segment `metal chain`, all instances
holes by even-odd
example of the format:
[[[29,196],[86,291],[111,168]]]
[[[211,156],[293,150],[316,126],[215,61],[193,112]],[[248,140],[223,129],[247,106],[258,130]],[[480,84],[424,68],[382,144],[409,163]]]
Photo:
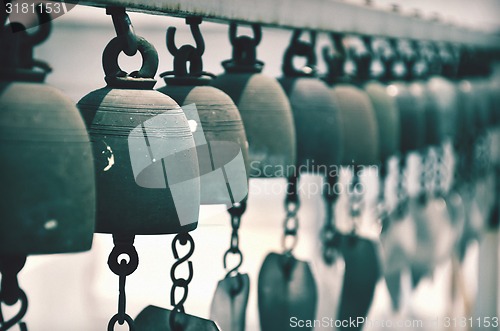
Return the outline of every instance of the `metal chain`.
[[[139,261],[137,252],[133,244],[135,235],[123,235],[113,234],[114,247],[108,258],[108,265],[112,272],[119,276],[119,289],[118,312],[110,320],[108,324],[108,331],[113,331],[116,324],[122,325],[126,322],[129,326],[129,330],[134,331],[135,327],[133,319],[126,313],[126,298],[125,287],[126,277],[131,274],[137,269]]]
[[[429,150],[425,150],[420,153],[421,157],[420,161],[421,171],[419,177],[418,199],[421,204],[425,204],[427,200],[428,196],[429,183],[432,183],[432,176],[434,169],[434,163],[432,159],[429,154]]]
[[[408,194],[406,184],[406,158],[403,154],[399,160],[398,171],[396,191],[397,203],[397,208],[398,218],[401,219],[406,215],[408,211],[409,204]]]
[[[325,179],[325,183],[323,191],[323,197],[325,201],[325,223],[320,235],[323,246],[323,259],[327,265],[332,265],[335,261],[337,249],[339,245],[339,239],[338,232],[335,226],[335,215],[334,208],[339,196],[335,191],[335,185],[338,180],[338,176],[330,176]]]
[[[188,285],[192,280],[194,275],[192,262],[188,261],[193,254],[195,249],[195,244],[193,239],[189,233],[185,232],[186,233],[180,233],[175,236],[172,242],[172,250],[174,257],[177,261],[172,265],[171,272],[171,277],[173,284],[171,290],[170,300],[173,307],[169,317],[169,323],[171,331],[182,331],[182,325],[176,321],[178,313],[185,314],[184,304],[188,296]],[[187,262],[188,272],[187,278],[182,277],[178,278],[176,274],[177,269]],[[182,246],[188,246],[188,251],[184,256],[180,257],[178,250],[178,244]],[[176,300],[176,292],[178,288],[183,290],[181,300]]]
[[[436,197],[440,197],[444,196],[445,192],[445,188],[444,186],[445,184],[443,178],[444,174],[443,170],[444,164],[443,156],[444,158],[444,151],[442,146],[439,146],[436,150],[436,159],[434,163],[434,194]]]
[[[389,216],[385,199],[385,187],[387,175],[387,166],[385,163],[381,163],[379,170],[379,187],[377,199],[376,211],[377,219],[382,232],[388,225]]]
[[[0,272],[2,275],[0,290],[0,331],[6,331],[17,325],[21,331],[27,331],[27,326],[22,320],[27,312],[28,306],[28,300],[24,291],[19,287],[18,278],[18,274],[24,266],[26,261],[26,256],[2,256],[0,259]],[[21,303],[19,311],[14,317],[9,320],[5,321],[1,307],[2,302],[9,306],[11,306],[19,301]]]
[[[229,254],[237,255],[238,259],[238,263],[232,268],[227,272],[226,277],[239,273],[238,269],[242,265],[243,261],[243,255],[239,247],[239,234],[238,234],[241,222],[241,218],[244,213],[246,209],[246,201],[239,202],[241,203],[236,203],[233,207],[228,210],[231,216],[231,224],[232,230],[229,249],[225,253],[223,259],[223,265],[226,270],[228,267],[228,260]]]
[[[298,235],[299,222],[297,214],[300,207],[300,203],[298,195],[298,190],[297,186],[298,182],[298,178],[294,176],[288,179],[287,195],[285,201],[286,217],[284,221],[284,233],[282,239],[282,246],[285,254],[291,255],[298,242],[297,233]]]
[[[358,185],[361,185],[360,177],[359,172],[361,168],[356,165],[353,169],[353,176],[351,184],[351,191],[349,195],[349,209],[350,215],[353,220],[353,227],[352,231],[354,234],[357,230],[357,220],[361,216],[364,204],[363,194],[363,190],[357,190]]]

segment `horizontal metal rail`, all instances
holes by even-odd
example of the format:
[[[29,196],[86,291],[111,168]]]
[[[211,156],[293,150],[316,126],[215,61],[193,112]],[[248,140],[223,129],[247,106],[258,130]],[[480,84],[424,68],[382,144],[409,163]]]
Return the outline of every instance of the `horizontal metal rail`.
[[[406,16],[396,12],[384,11],[367,6],[363,6],[332,0],[79,0],[66,0],[66,2],[76,2],[80,4],[100,7],[115,6],[124,7],[128,10],[162,15],[179,16],[201,16],[207,19],[217,21],[235,21],[247,23],[257,23],[267,26],[274,26],[288,28],[301,28],[329,32],[329,31],[394,38],[400,38],[448,42],[480,47],[500,49],[500,36],[493,34],[462,27],[449,25],[435,20],[428,20],[411,16]]]

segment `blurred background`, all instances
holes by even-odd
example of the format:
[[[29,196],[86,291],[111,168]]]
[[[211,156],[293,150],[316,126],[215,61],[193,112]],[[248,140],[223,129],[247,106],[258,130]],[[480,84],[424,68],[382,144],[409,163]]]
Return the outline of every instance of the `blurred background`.
[[[30,330],[49,331],[92,331],[105,329],[109,318],[117,311],[118,277],[109,270],[106,261],[113,246],[111,235],[95,234],[92,250],[86,253],[45,256],[30,256],[25,267],[20,274],[20,285],[28,293],[30,308],[25,320]],[[439,266],[431,277],[424,280],[415,291],[404,293],[403,309],[398,313],[392,311],[388,292],[383,279],[379,282],[369,316],[374,319],[404,319],[408,318],[429,319],[446,316],[462,317],[474,312],[480,316],[498,316],[497,304],[491,305],[499,299],[477,297],[478,277],[483,273],[498,275],[498,270],[487,270],[480,266],[480,251],[485,250],[490,252],[485,258],[489,268],[498,269],[498,264],[491,261],[499,257],[491,252],[498,252],[498,233],[492,232],[485,234],[482,242],[471,245],[460,268],[462,298],[451,298],[452,259]],[[46,82],[60,89],[76,102],[86,94],[105,85],[101,62],[102,50],[115,35],[110,16],[106,15],[105,10],[78,5],[73,10],[54,21],[53,31],[48,41],[36,48],[35,57],[48,61],[53,69]],[[271,251],[280,252],[286,183],[284,179],[251,179],[247,212],[243,217],[239,240],[246,259],[241,270],[250,274],[251,290],[247,319],[247,331],[258,330],[257,299],[256,295],[258,271],[265,256]],[[229,216],[223,206],[202,207],[199,226],[192,234],[197,244],[193,259],[195,274],[189,288],[189,296],[185,306],[188,313],[208,318],[211,299],[218,281],[225,275],[221,259],[228,246],[231,230]],[[174,259],[170,247],[173,236],[138,236],[135,243],[140,259],[139,268],[127,280],[127,312],[134,317],[148,304],[170,308],[170,269]],[[399,5],[402,11],[420,10],[424,18],[436,15],[444,21],[486,30],[500,30],[500,0],[375,0],[373,5],[388,9],[393,4]],[[341,266],[320,271],[319,232],[323,223],[325,207],[321,197],[321,177],[306,175],[302,181],[299,241],[296,251],[297,257],[311,262],[316,277],[328,279],[332,282],[332,290],[340,292],[342,273]],[[173,59],[165,47],[166,27],[177,26],[177,44],[192,43],[191,34],[183,19],[135,13],[128,13],[137,33],[157,47],[160,59],[159,72],[172,70]],[[200,26],[207,46],[204,56],[204,70],[217,74],[224,72],[220,62],[232,57],[227,24],[205,22]],[[289,42],[291,31],[264,27],[262,41],[258,49],[258,58],[265,62],[264,73],[276,77],[280,77],[283,53]],[[377,173],[368,171],[362,178],[368,190],[365,197],[368,207],[363,216],[367,225],[367,235],[372,234],[373,212],[378,186]],[[141,60],[138,55],[129,59],[121,53],[120,64],[126,72],[139,69]],[[337,207],[337,217],[340,223],[346,222],[346,199],[342,196]],[[410,195],[413,191],[418,179],[410,161]],[[394,169],[397,162],[392,160],[388,188],[394,187]],[[320,36],[318,49],[329,40]],[[320,58],[319,71],[326,70]],[[126,326],[117,326],[114,330],[127,330]],[[165,83],[158,78],[157,89]],[[389,193],[389,204],[394,198],[394,193]],[[242,28],[241,33],[250,32]],[[365,1],[353,1],[361,4]]]

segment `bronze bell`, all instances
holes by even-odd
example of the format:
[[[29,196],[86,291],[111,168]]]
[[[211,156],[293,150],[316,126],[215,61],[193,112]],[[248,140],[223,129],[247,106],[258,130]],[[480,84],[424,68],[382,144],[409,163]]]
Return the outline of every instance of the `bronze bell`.
[[[400,124],[399,111],[395,97],[390,94],[391,90],[387,85],[374,79],[382,75],[382,64],[380,60],[379,50],[373,47],[373,43],[370,37],[364,37],[363,40],[364,51],[358,50],[356,56],[356,72],[357,78],[361,80],[363,89],[369,97],[375,113],[378,131],[380,160],[382,168],[389,158],[399,153],[400,149]],[[375,72],[377,63],[379,72]]]
[[[47,38],[50,32],[50,24],[40,25],[38,31],[31,35],[27,34],[23,26],[18,23],[12,23],[1,30],[2,50],[0,54],[0,149],[0,179],[2,183],[2,198],[0,204],[1,217],[0,226],[0,256],[10,255],[21,256],[31,254],[45,254],[75,252],[89,250],[91,246],[95,219],[95,189],[90,142],[84,123],[74,103],[59,90],[44,83],[46,73],[51,69],[46,63],[32,59],[34,46]],[[38,14],[40,20],[49,14],[42,12]]]
[[[339,111],[332,94],[324,82],[315,77],[316,56],[314,52],[316,36],[316,32],[311,32],[311,43],[300,41],[301,30],[295,30],[292,37],[291,43],[284,55],[283,70],[284,77],[278,79],[289,98],[292,109],[297,137],[297,165],[299,170],[309,172],[319,172],[326,175],[331,165],[340,165],[342,154],[342,128]],[[307,65],[302,70],[298,70],[293,67],[293,59],[297,56],[307,57]]]
[[[325,59],[329,67],[329,71],[326,79],[328,83],[332,84],[331,93],[338,107],[343,128],[342,132],[343,150],[341,164],[345,166],[360,165],[370,165],[379,164],[380,160],[379,143],[379,136],[375,112],[368,94],[361,88],[351,83],[351,79],[345,79],[343,69],[346,56],[342,41],[342,37],[338,34],[331,35],[335,51],[334,57],[324,52]]]
[[[186,117],[177,103],[169,97],[153,89],[156,82],[153,78],[158,67],[158,56],[155,48],[143,38],[137,37],[138,49],[144,59],[140,70],[129,75],[120,70],[116,60],[123,47],[117,36],[106,47],[103,54],[103,65],[106,76],[107,86],[92,92],[81,99],[78,104],[89,129],[95,158],[95,167],[97,187],[97,215],[96,232],[119,234],[166,234],[190,231],[196,228],[198,215],[200,187],[197,155],[193,136]]]
[[[381,47],[387,47],[381,59],[384,69],[384,73],[381,79],[386,86],[385,91],[396,107],[398,111],[399,125],[399,150],[403,155],[413,151],[419,150],[425,146],[426,142],[426,111],[428,108],[428,97],[425,85],[418,81],[410,81],[413,77],[406,67],[409,63],[405,63],[401,53],[402,53],[395,41],[388,42]]]
[[[233,59],[222,62],[226,72],[214,79],[211,85],[220,89],[229,95],[237,106],[243,121],[249,145],[249,177],[288,177],[291,166],[295,165],[296,157],[296,142],[293,119],[289,101],[283,89],[276,79],[261,74],[263,63],[256,59],[256,48],[261,38],[261,28],[257,25],[253,25],[254,39],[247,36],[236,37],[236,31],[237,27],[235,23],[231,23],[229,33],[231,42],[233,46]]]
[[[427,135],[429,138],[429,144],[441,144],[444,140],[449,139],[455,143],[457,134],[458,112],[457,114],[458,103],[458,91],[455,84],[446,78],[437,74],[445,74],[447,77],[453,75],[448,52],[444,52],[444,48],[440,50],[435,48],[435,53],[434,57],[439,59],[439,69],[431,75],[427,82],[427,88],[429,99],[427,127]]]
[[[201,18],[188,18],[187,23],[191,26],[191,30],[197,43],[197,48],[187,44],[177,49],[174,42],[175,31],[174,27],[169,28],[167,34],[167,45],[170,52],[174,57],[174,71],[161,74],[167,85],[157,90],[171,97],[182,106],[190,124],[195,126],[193,134],[197,148],[201,183],[201,204],[225,204],[229,207],[245,198],[248,192],[248,178],[247,173],[248,145],[242,120],[236,106],[230,97],[219,89],[208,85],[212,79],[209,74],[202,71],[202,55],[204,51],[204,44],[199,27]],[[190,72],[186,69],[188,61],[190,65]]]
[[[400,123],[399,112],[395,98],[389,94],[389,90],[387,86],[376,81],[369,81],[364,85],[364,89],[368,95],[374,109],[377,122],[379,141],[380,146],[379,147],[380,159],[383,163],[390,157],[398,153],[400,149]]]

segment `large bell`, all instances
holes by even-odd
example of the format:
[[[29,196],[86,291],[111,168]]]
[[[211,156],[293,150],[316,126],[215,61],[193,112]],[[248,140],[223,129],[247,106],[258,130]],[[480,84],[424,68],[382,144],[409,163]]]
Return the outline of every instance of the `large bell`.
[[[122,50],[118,36],[108,44],[103,54],[103,65],[106,76],[107,86],[92,92],[81,99],[78,104],[89,129],[95,158],[95,167],[97,187],[97,232],[120,234],[164,234],[190,231],[196,228],[199,206],[200,185],[197,154],[192,133],[186,117],[177,103],[169,97],[152,89],[156,81],[152,79],[156,72],[158,64],[158,56],[154,47],[142,38],[138,37],[138,49],[143,57],[143,65],[139,71],[129,75],[120,70],[117,63],[117,57]]]
[[[197,43],[197,49],[190,45],[185,45],[178,49],[175,45],[174,40],[175,28],[169,28],[167,34],[167,45],[174,58],[174,71],[162,74],[167,85],[157,90],[174,99],[183,109],[191,126],[195,126],[193,134],[197,148],[201,183],[201,204],[225,204],[229,207],[245,198],[248,193],[246,163],[248,156],[248,145],[242,121],[236,106],[230,97],[219,89],[207,85],[212,79],[202,75],[202,62],[201,55],[203,54],[204,46],[199,29],[200,20],[190,24]],[[186,49],[191,49],[196,56],[189,58],[184,56]],[[188,61],[191,65],[192,72],[188,73],[186,67]]]
[[[243,121],[249,145],[249,177],[287,177],[291,166],[295,165],[296,157],[296,142],[293,119],[289,101],[283,89],[276,79],[267,76],[260,73],[262,69],[262,63],[256,60],[256,48],[261,38],[261,32],[260,27],[254,25],[255,40],[244,35],[236,38],[236,26],[233,22],[230,27],[230,36],[233,46],[233,59],[222,62],[226,72],[214,79],[211,85],[220,89],[229,95],[237,106]]]
[[[36,60],[37,65],[43,65],[44,72],[33,69],[32,48],[49,36],[50,24],[43,24],[35,34],[28,35],[23,28],[18,32],[12,33],[9,28],[2,27],[2,53],[0,59],[0,176],[2,184],[0,208],[0,256],[13,255],[46,254],[85,251],[91,247],[95,216],[95,189],[90,142],[84,123],[72,101],[55,88],[44,84],[45,73],[51,69],[43,63]],[[20,43],[22,51],[16,48]],[[39,12],[39,16],[47,14]]]
[[[311,33],[311,44],[299,40],[301,30],[295,30],[289,47],[285,53],[283,65],[284,76],[279,81],[287,94],[292,108],[297,138],[297,164],[299,171],[318,172],[325,175],[330,171],[329,167],[340,164],[342,153],[342,128],[339,111],[332,94],[324,82],[314,77],[314,68],[316,61],[316,57],[314,53],[315,33]],[[308,64],[303,70],[296,70],[293,66],[293,59],[297,56],[306,56]],[[299,49],[308,49],[307,54],[298,54]]]

